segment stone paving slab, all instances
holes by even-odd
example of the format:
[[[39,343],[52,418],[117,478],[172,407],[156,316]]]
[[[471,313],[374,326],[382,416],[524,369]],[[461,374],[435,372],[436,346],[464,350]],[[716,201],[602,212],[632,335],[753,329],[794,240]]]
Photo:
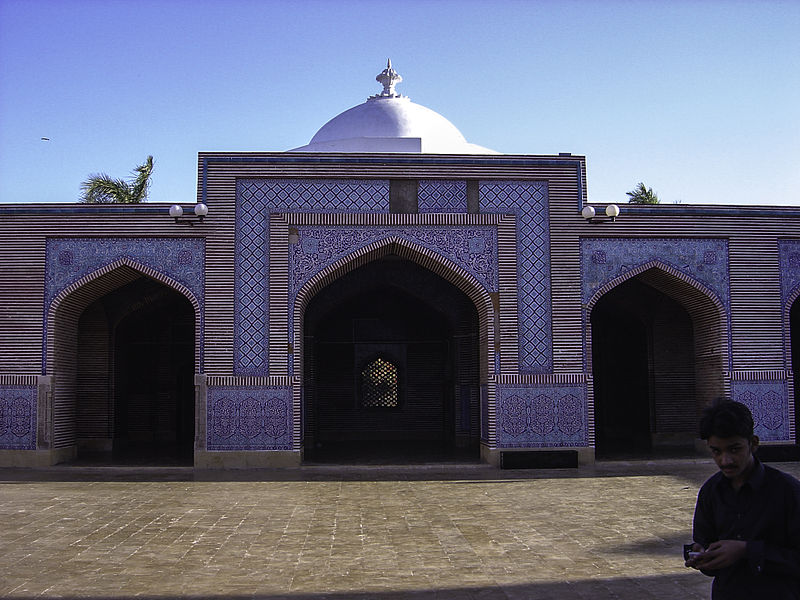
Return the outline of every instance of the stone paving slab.
[[[692,512],[699,485],[716,470],[710,459],[603,463],[570,471],[501,471],[481,465],[398,467],[308,467],[283,471],[212,472],[187,469],[54,468],[38,470],[0,469],[0,598],[120,598],[297,599],[541,600],[709,598],[710,579],[683,566],[681,547],[690,537]],[[778,467],[800,476],[800,463],[777,463]]]

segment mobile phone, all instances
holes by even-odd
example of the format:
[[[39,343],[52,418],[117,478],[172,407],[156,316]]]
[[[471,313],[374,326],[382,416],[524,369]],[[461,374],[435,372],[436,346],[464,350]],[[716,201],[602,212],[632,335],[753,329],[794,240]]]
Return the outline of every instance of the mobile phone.
[[[684,560],[688,561],[689,560],[696,557],[696,556],[701,553],[693,551],[694,546],[693,542],[689,544],[683,544],[683,552]]]

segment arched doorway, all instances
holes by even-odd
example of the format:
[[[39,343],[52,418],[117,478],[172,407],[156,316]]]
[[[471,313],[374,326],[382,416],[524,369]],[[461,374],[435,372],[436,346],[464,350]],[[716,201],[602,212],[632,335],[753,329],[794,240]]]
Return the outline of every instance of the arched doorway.
[[[597,299],[591,307],[591,354],[596,452],[597,456],[632,455],[694,452],[699,411],[706,402],[724,393],[725,346],[722,342],[725,330],[718,307],[701,290],[657,268],[652,268],[621,283]]]
[[[304,453],[306,460],[348,462],[422,462],[434,460],[479,460],[479,339],[477,310],[468,297],[453,285],[412,261],[391,255],[352,270],[317,293],[306,308],[304,328]]]
[[[86,283],[61,301],[55,313],[52,371],[54,375],[53,448],[73,448],[72,456],[82,461],[133,464],[192,464],[194,440],[195,311],[190,301],[178,291],[128,266],[121,266]]]

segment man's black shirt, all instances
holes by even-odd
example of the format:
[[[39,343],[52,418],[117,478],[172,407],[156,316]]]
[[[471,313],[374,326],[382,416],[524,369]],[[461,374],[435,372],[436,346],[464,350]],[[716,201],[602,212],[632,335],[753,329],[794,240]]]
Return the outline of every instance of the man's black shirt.
[[[800,600],[800,481],[776,469],[763,465],[756,457],[753,473],[737,492],[726,477],[720,472],[711,477],[699,491],[694,518],[694,541],[706,548],[713,542],[726,539],[747,541],[745,559],[733,566],[714,572],[704,572],[715,577],[712,587],[712,600],[760,599],[779,600]]]

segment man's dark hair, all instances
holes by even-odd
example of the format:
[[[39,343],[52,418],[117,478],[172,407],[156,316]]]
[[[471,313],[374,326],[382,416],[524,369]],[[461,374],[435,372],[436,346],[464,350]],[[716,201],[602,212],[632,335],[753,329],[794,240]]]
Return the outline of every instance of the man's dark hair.
[[[700,422],[700,439],[707,440],[713,435],[721,438],[740,437],[750,439],[754,432],[754,422],[751,412],[746,405],[727,398],[718,398],[704,409]]]

